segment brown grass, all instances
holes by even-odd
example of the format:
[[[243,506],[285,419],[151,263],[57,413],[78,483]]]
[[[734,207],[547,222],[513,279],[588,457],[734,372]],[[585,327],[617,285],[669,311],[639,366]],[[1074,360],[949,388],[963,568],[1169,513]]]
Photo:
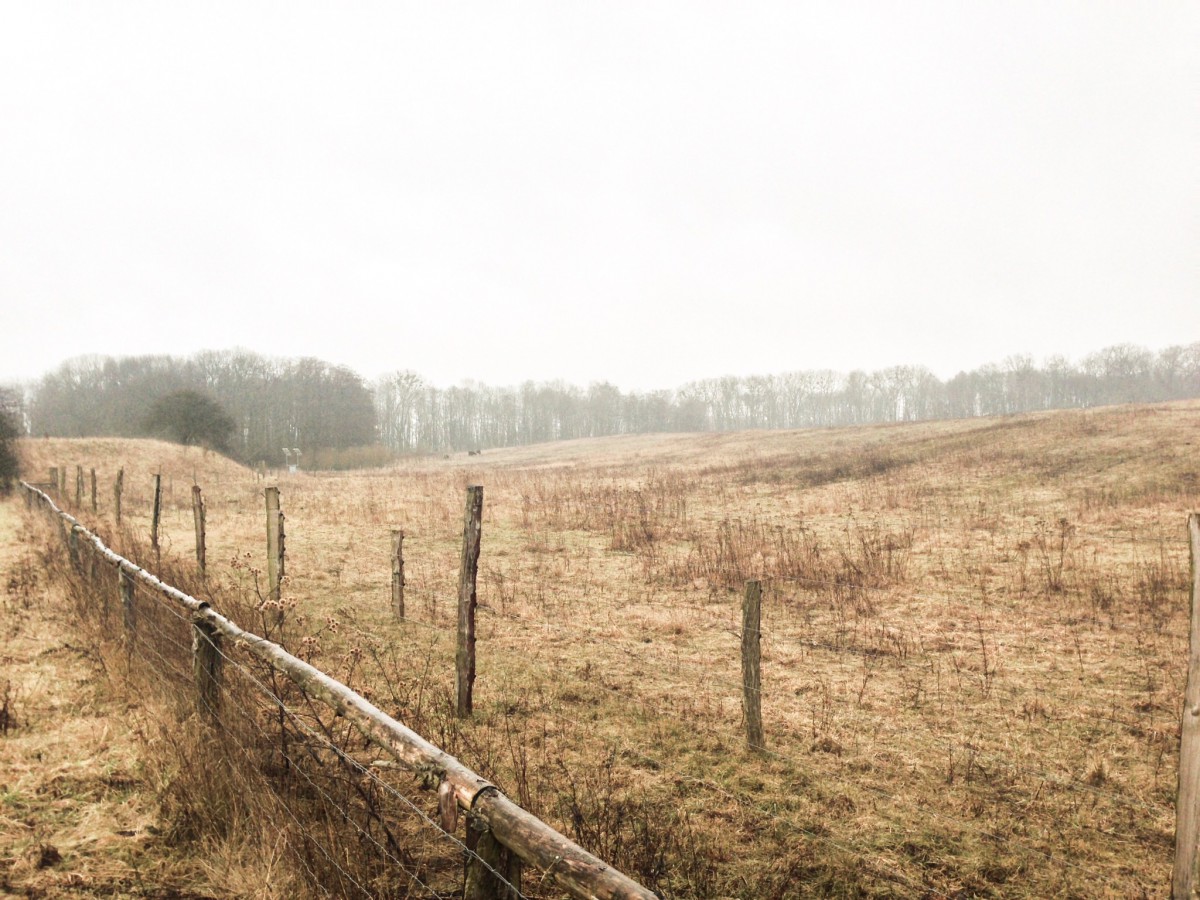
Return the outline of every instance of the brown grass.
[[[982,420],[822,431],[610,438],[402,463],[386,470],[277,477],[287,518],[293,646],[497,783],[522,804],[666,897],[1161,895],[1170,873],[1179,708],[1186,656],[1187,564],[1184,513],[1198,504],[1194,443],[1200,403],[1182,403]],[[35,440],[23,448],[30,467],[95,465],[106,483],[124,465],[129,527],[145,533],[150,474],[159,466],[175,481],[167,502],[165,552],[185,578],[192,542],[189,486],[193,467],[207,497],[211,596],[252,614],[263,543],[262,482],[224,460],[148,442]],[[485,485],[477,714],[467,725],[452,718],[454,596],[463,487]],[[747,578],[765,579],[763,701],[768,753],[749,754],[740,731],[738,635],[741,584]],[[393,622],[388,609],[388,528],[405,528],[410,623]],[[444,888],[453,877],[431,860],[454,852],[426,836],[421,859]],[[102,491],[99,521],[109,513],[110,491]],[[411,794],[429,812],[429,795]]]

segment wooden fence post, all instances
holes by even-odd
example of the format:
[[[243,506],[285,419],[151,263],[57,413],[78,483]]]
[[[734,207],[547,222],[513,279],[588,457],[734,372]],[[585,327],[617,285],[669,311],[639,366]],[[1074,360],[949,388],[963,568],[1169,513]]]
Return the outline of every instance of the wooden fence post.
[[[75,492],[75,505],[76,509],[81,509],[83,500],[84,488],[84,471],[82,465],[76,465]]]
[[[392,595],[392,604],[397,618],[404,619],[405,615],[405,602],[404,591],[405,585],[403,551],[402,547],[405,534],[403,530],[392,529],[392,579],[391,583]]]
[[[1200,847],[1200,512],[1188,515],[1187,525],[1189,536],[1192,579],[1188,671],[1182,715],[1176,811],[1176,849],[1172,885],[1172,900],[1191,899],[1197,879],[1197,858]]]
[[[461,718],[470,717],[473,707],[473,685],[476,673],[475,658],[475,618],[477,602],[477,571],[481,540],[481,523],[483,499],[483,486],[474,485],[467,488],[459,584],[456,669],[457,716]]]
[[[97,476],[95,468],[91,468],[90,473],[90,493],[91,509],[93,513],[98,513],[97,488]]]
[[[743,609],[742,648],[743,703],[748,745],[753,749],[765,749],[761,708],[761,581],[746,581]]]
[[[67,470],[65,466],[57,468],[58,476],[58,480],[57,489],[60,497],[65,498],[67,481]]]
[[[132,580],[123,568],[118,568],[118,574],[120,597],[124,630],[123,634],[127,653],[130,652],[136,639],[136,609],[134,601],[133,584]]]
[[[216,723],[218,715],[222,657],[220,652],[221,634],[214,626],[201,616],[197,616],[193,621],[192,647],[193,651],[193,674],[196,681],[199,702],[198,707],[201,715]]]
[[[59,482],[59,472],[58,467],[49,467],[49,480],[52,490],[57,490]]]
[[[267,548],[268,600],[276,605],[282,616],[282,608],[278,606],[281,598],[281,583],[285,573],[285,550],[284,517],[281,511],[279,490],[277,486],[266,487]]]
[[[192,485],[193,510],[196,545],[196,554],[200,575],[204,576],[206,572],[206,542],[205,519],[205,507],[201,489],[199,485]]]
[[[74,526],[70,528],[67,536],[68,552],[70,561],[74,569],[77,573],[82,574],[82,562],[80,554],[78,535]]]
[[[462,900],[513,900],[520,896],[521,882],[521,862],[518,857],[497,841],[480,817],[469,814],[467,828],[467,850]]]
[[[121,523],[121,515],[122,511],[121,506],[123,486],[123,479],[124,473],[122,467],[118,472],[114,482],[114,509],[115,523],[119,526]]]
[[[151,532],[151,546],[157,557],[159,553],[159,531],[161,510],[162,486],[161,473],[154,474],[154,487]]]

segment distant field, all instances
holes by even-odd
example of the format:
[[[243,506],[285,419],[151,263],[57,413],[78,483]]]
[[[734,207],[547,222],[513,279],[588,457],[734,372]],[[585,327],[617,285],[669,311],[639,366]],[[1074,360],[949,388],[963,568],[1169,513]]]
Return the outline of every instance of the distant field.
[[[191,483],[200,483],[207,502],[210,576],[222,591],[246,593],[265,557],[263,487],[278,483],[287,522],[288,579],[283,593],[297,605],[290,644],[502,787],[513,799],[660,894],[681,897],[900,896],[1160,896],[1167,892],[1173,848],[1178,729],[1187,651],[1188,571],[1185,513],[1200,506],[1200,401],[987,419],[814,431],[618,437],[416,460],[378,471],[257,475],[218,456],[150,441],[30,439],[21,444],[27,480],[43,480],[49,466],[77,466],[98,470],[98,523],[111,519],[113,476],[125,468],[125,520],[143,535],[148,528],[152,473],[161,469],[167,494],[164,553],[185,559],[192,553]],[[476,717],[464,726],[452,718],[455,599],[464,487],[484,485]],[[742,589],[747,578],[764,580],[763,699],[767,752],[749,753],[742,731],[739,657]],[[389,529],[404,528],[409,620],[397,623],[389,610]],[[404,662],[402,683],[384,681],[385,658]]]

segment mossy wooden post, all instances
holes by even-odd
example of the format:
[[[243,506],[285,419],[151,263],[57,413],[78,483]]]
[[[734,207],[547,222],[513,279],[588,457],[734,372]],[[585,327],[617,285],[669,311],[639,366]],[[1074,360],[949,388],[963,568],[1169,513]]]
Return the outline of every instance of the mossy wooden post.
[[[200,612],[193,620],[192,646],[193,650],[193,674],[195,679],[199,702],[198,707],[202,716],[206,717],[215,724],[218,719],[222,655],[220,650],[222,635]]]
[[[124,473],[122,467],[118,472],[114,481],[114,513],[115,523],[119,526],[121,523],[122,505],[123,479]]]
[[[91,509],[94,514],[98,512],[97,483],[97,476],[95,468],[90,468],[90,495]]]
[[[51,486],[51,490],[57,491],[59,486],[59,471],[58,467],[49,467],[49,481]]]
[[[159,541],[159,531],[161,510],[162,490],[161,472],[154,475],[154,484],[153,503],[151,527],[151,546],[155,553],[157,559],[159,555],[160,548]]]
[[[474,485],[467,488],[464,518],[464,528],[460,570],[456,664],[457,715],[461,718],[470,717],[473,707],[473,685],[476,673],[475,658],[475,618],[477,602],[477,573],[481,539],[481,525],[483,498],[483,486]]]
[[[742,649],[743,702],[747,741],[751,749],[763,749],[765,745],[761,709],[761,581],[748,581],[745,585],[743,612]]]
[[[404,530],[393,529],[391,533],[392,538],[391,571],[391,596],[393,609],[397,618],[402,620],[405,616],[405,603],[404,590],[405,589],[403,551]]]
[[[65,497],[67,481],[67,470],[65,466],[58,468],[58,478],[57,489],[60,497]]]
[[[206,574],[206,541],[205,518],[205,507],[201,489],[199,485],[192,485],[193,512],[196,546],[196,555],[199,571],[202,577]]]
[[[1200,513],[1191,513],[1187,520],[1190,548],[1192,584],[1191,593],[1191,619],[1189,637],[1189,664],[1182,715],[1176,810],[1176,848],[1172,887],[1172,900],[1191,898],[1198,879],[1197,865],[1200,848]]]
[[[133,581],[123,568],[119,568],[118,573],[120,600],[122,609],[123,633],[127,653],[130,652],[136,639],[136,609],[134,600]]]
[[[75,506],[77,510],[82,507],[84,488],[84,471],[82,465],[76,465],[75,492]]]
[[[466,854],[463,900],[515,900],[520,897],[521,881],[521,862],[519,858],[496,840],[484,821],[478,816],[468,815]]]
[[[281,612],[280,602],[281,598],[281,583],[285,573],[285,555],[284,518],[280,508],[280,498],[278,486],[270,486],[265,489],[266,503],[268,599]]]

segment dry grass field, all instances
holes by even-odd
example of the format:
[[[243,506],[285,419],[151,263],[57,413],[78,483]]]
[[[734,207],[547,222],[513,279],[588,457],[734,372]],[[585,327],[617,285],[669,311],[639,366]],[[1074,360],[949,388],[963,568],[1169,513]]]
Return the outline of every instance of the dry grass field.
[[[986,419],[821,431],[622,437],[417,460],[373,471],[257,475],[220,457],[155,442],[33,439],[23,444],[26,479],[43,480],[50,465],[96,469],[101,483],[98,512],[80,516],[111,532],[112,478],[125,468],[125,521],[133,533],[147,533],[152,472],[162,470],[166,492],[163,555],[184,571],[193,549],[190,485],[200,483],[207,503],[210,596],[252,611],[265,555],[263,485],[279,484],[287,523],[286,640],[292,650],[367,693],[374,702],[502,787],[515,800],[664,897],[1141,897],[1167,894],[1173,845],[1179,714],[1185,678],[1188,572],[1185,513],[1200,506],[1200,402]],[[455,595],[466,485],[484,485],[476,715],[466,723],[453,719]],[[764,581],[762,698],[767,751],[747,751],[742,729],[739,656],[742,590],[748,578]],[[389,609],[389,529],[405,529],[408,621],[397,622]],[[423,888],[388,889],[397,896],[453,895],[454,865],[439,867],[436,833],[422,852]],[[526,896],[556,896],[551,886],[529,873]],[[412,799],[431,815],[436,799],[413,790]]]

